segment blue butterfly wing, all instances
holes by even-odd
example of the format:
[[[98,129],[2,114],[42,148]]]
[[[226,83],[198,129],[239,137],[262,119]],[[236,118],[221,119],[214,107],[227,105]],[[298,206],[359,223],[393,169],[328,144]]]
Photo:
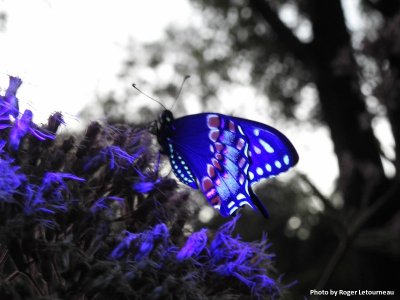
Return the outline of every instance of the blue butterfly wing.
[[[273,177],[283,172],[285,172],[298,163],[299,157],[293,145],[285,135],[273,127],[257,122],[245,119],[237,118],[232,118],[239,123],[241,128],[249,140],[249,155],[251,163],[248,173],[251,185],[252,184],[262,179]]]
[[[218,209],[223,216],[230,216],[240,207],[247,204],[254,208],[250,199],[249,182],[246,174],[249,167],[249,162],[247,153],[248,145],[245,135],[239,132],[234,122],[230,121],[228,116],[204,113],[185,117],[174,120],[172,124],[173,130],[168,139],[170,160],[175,175],[183,182],[192,187],[191,178],[195,178],[197,185],[211,205]]]
[[[285,136],[272,127],[259,123],[247,120],[214,113],[203,113],[175,119],[172,123],[172,130],[166,138],[168,146],[168,153],[174,173],[182,182],[194,188],[199,187],[211,205],[218,209],[223,216],[233,215],[237,209],[246,204],[254,209],[255,204],[264,215],[268,217],[268,212],[251,189],[251,184],[262,178],[266,178],[284,171],[297,162],[298,158],[297,154],[290,142]],[[267,167],[267,163],[274,164],[274,168]],[[278,168],[276,161],[280,161],[282,165]],[[258,169],[262,166],[264,167],[263,172]],[[267,144],[274,150],[270,151]]]

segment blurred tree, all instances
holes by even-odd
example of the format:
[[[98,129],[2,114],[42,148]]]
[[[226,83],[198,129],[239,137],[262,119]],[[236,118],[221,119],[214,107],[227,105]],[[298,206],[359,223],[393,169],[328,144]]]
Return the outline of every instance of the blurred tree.
[[[7,16],[4,12],[0,11],[0,31],[4,31],[6,26]]]
[[[303,294],[314,288],[369,289],[393,289],[399,277],[400,248],[399,207],[400,185],[399,181],[400,155],[400,29],[400,3],[394,0],[371,0],[359,2],[359,14],[364,16],[363,32],[353,32],[348,28],[342,1],[294,0],[267,1],[263,0],[191,0],[202,16],[194,19],[192,26],[184,29],[170,29],[165,40],[146,46],[147,64],[156,73],[164,73],[167,64],[173,64],[175,74],[195,74],[199,76],[192,83],[191,93],[199,95],[206,107],[215,102],[221,90],[240,85],[252,84],[257,90],[263,91],[274,104],[273,114],[319,126],[320,122],[329,128],[340,172],[335,193],[327,198],[303,174],[294,180],[290,191],[276,192],[277,181],[260,189],[259,195],[267,194],[273,210],[277,212],[269,231],[282,261],[282,253],[287,253],[281,269],[300,280],[296,293]],[[377,139],[372,124],[377,117],[389,120],[394,140],[394,159],[388,158]],[[318,99],[306,119],[299,120],[297,110],[307,99],[303,93],[305,89],[315,90]],[[171,77],[156,82],[156,93],[161,96],[174,94],[177,89],[170,85]],[[242,234],[248,237],[256,237],[255,231],[248,228],[263,228],[258,221],[249,217]],[[140,67],[130,58],[120,76],[127,78]],[[387,160],[396,171],[394,176],[388,176],[384,171],[382,160]],[[274,199],[284,199],[286,205],[281,209],[282,202]],[[284,231],[290,237],[280,237]]]

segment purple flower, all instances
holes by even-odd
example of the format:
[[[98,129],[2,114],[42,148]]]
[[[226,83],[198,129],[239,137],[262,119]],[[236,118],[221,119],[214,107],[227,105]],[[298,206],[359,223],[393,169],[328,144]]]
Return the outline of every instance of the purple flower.
[[[11,124],[10,119],[8,115],[0,115],[0,130],[5,129],[11,127]]]
[[[240,215],[238,215],[231,221],[223,225],[218,231],[210,247],[211,263],[211,268],[218,274],[224,276],[230,276],[234,277],[252,289],[254,294],[261,294],[266,288],[272,294],[278,291],[278,286],[276,282],[267,275],[267,267],[270,263],[272,257],[264,252],[268,247],[265,236],[260,243],[249,243],[241,241],[239,237],[234,238],[231,234]]]
[[[109,209],[110,207],[108,203],[108,202],[115,201],[121,202],[125,200],[124,199],[119,197],[112,196],[108,196],[106,197],[102,197],[95,202],[90,209],[92,213],[97,213],[98,211],[105,210]]]
[[[36,125],[32,122],[33,114],[31,110],[25,110],[23,114],[20,118],[15,120],[14,124],[10,132],[9,141],[11,149],[15,151],[18,150],[21,141],[25,136],[26,134],[30,133],[38,139],[41,140],[49,139],[53,139],[56,137],[52,134],[47,134],[43,132],[36,128]]]
[[[230,221],[226,223],[222,226],[220,228],[216,234],[210,246],[210,250],[212,254],[212,261],[215,263],[228,259],[232,258],[234,255],[233,250],[237,249],[241,247],[241,243],[239,238],[232,238],[231,234],[235,227],[236,223],[240,216],[241,215],[237,215]]]
[[[6,141],[4,140],[0,140],[0,154],[4,152],[4,150],[3,150],[6,144]]]
[[[137,248],[135,259],[137,261],[141,260],[147,257],[153,251],[155,244],[161,242],[166,244],[169,236],[169,230],[165,224],[162,223],[157,225],[151,230],[136,234],[124,231],[125,236],[119,244],[115,247],[110,256],[114,259],[118,259],[127,254],[128,254],[128,251],[132,251]]]
[[[52,114],[48,119],[47,127],[50,132],[55,134],[57,131],[60,125],[65,125],[65,122],[63,116],[61,112],[56,112]]]
[[[155,170],[151,172],[148,173],[150,174],[143,174],[140,170],[136,170],[141,180],[133,184],[132,188],[136,191],[140,193],[145,194],[151,192],[161,180],[161,179],[156,177],[158,177],[158,170],[160,163],[160,157],[158,157],[158,160],[155,166]],[[154,180],[154,178],[155,177],[158,179]]]
[[[20,186],[27,180],[24,174],[18,172],[19,167],[12,165],[12,161],[10,159],[6,159],[0,158],[0,202],[14,202],[13,196],[17,191]]]
[[[73,180],[81,182],[86,180],[69,173],[55,172],[48,172],[43,176],[42,184],[38,187],[37,192],[35,197],[39,199],[43,199],[48,207],[52,212],[59,211],[67,211],[67,205],[64,198],[66,193],[68,194],[69,190],[67,184],[63,181],[66,179]]]
[[[17,97],[16,96],[17,91],[21,85],[22,84],[22,80],[21,79],[17,77],[9,76],[9,86],[6,91],[4,96],[0,96],[0,115],[8,117],[10,115],[14,117],[15,118],[17,118],[19,114],[19,102]]]
[[[132,242],[136,240],[140,237],[140,234],[135,234],[125,230],[123,233],[123,235],[125,235],[120,243],[115,247],[110,256],[114,259],[118,259],[125,255],[127,251],[130,247]]]
[[[87,172],[93,172],[96,170],[104,163],[105,159],[103,154],[102,153],[98,153],[98,154],[91,156],[88,158],[83,167],[84,171]]]
[[[85,182],[85,179],[78,177],[73,174],[69,173],[55,172],[47,172],[44,176],[42,182],[41,189],[42,191],[46,191],[48,189],[53,187],[53,184],[57,184],[59,186],[63,189],[67,189],[67,185],[64,181],[65,179],[69,179],[81,182]]]
[[[279,289],[275,280],[271,279],[271,278],[264,274],[258,274],[260,275],[255,275],[251,277],[251,281],[255,283],[254,284],[252,288],[252,293],[257,294],[259,293],[259,289],[264,288],[262,289],[266,289],[270,291],[275,291]]]
[[[180,261],[187,259],[191,257],[196,257],[206,248],[207,244],[207,229],[201,229],[199,232],[195,232],[191,234],[186,242],[186,243],[182,248],[177,255],[177,259]]]
[[[29,216],[37,213],[42,212],[50,214],[54,214],[55,212],[54,211],[47,208],[46,207],[46,201],[41,197],[42,195],[41,194],[36,192],[35,189],[36,187],[33,185],[27,185],[25,191],[24,211],[25,215]]]
[[[41,195],[46,194],[53,194],[52,200],[61,200],[62,198],[61,192],[68,191],[67,184],[63,180],[68,179],[73,180],[81,182],[85,181],[84,179],[69,173],[55,172],[47,172],[44,176],[41,184],[38,191]]]
[[[156,181],[144,181],[145,180],[146,180],[145,177],[142,181],[134,183],[132,187],[135,191],[144,194],[146,194],[152,191],[153,191],[157,184],[161,181],[159,177]]]
[[[140,155],[144,150],[145,149],[142,149],[136,153],[132,155],[128,153],[119,147],[117,146],[108,146],[102,150],[102,153],[108,158],[110,162],[109,163],[110,169],[113,170],[116,166],[121,167],[119,164],[126,167],[132,165],[133,163]]]
[[[138,252],[135,257],[136,260],[140,260],[148,256],[153,249],[154,247],[154,243],[160,241],[165,243],[167,240],[169,236],[169,231],[167,227],[164,223],[162,223],[157,225],[150,231],[144,232],[141,240],[141,244],[139,248]]]

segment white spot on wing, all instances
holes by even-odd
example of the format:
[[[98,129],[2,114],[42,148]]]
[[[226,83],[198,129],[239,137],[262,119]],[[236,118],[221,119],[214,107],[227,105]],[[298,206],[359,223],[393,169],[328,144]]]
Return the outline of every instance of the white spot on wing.
[[[249,175],[249,179],[252,180],[254,179],[254,175],[253,172],[250,171],[248,174]]]
[[[239,206],[248,205],[254,209],[254,207],[247,201],[241,201],[239,204]]]
[[[272,169],[271,165],[267,163],[265,166],[266,170],[269,172],[273,171],[272,170]]]
[[[237,126],[239,131],[243,136],[244,134],[244,133],[240,125]]]
[[[261,153],[261,149],[256,146],[253,146],[253,148],[256,153],[256,154],[260,154]]]
[[[238,208],[239,207],[235,206],[229,211],[229,215],[232,215]]]
[[[227,207],[230,208],[233,206],[234,206],[235,202],[233,201],[232,201],[228,203]]]
[[[279,169],[283,166],[282,165],[280,161],[276,160],[275,162],[275,166]]]
[[[236,196],[236,198],[237,200],[246,199],[246,196],[244,194],[240,193]]]
[[[263,169],[259,167],[257,167],[256,171],[258,175],[263,175]]]
[[[247,153],[248,149],[248,143],[245,143],[244,153]],[[251,154],[250,153],[250,155],[251,155]]]
[[[260,138],[261,139],[258,139],[259,142],[268,153],[272,153],[274,152],[274,148],[269,144]]]
[[[260,131],[258,130],[260,129],[254,129],[253,132],[255,136],[259,136]]]
[[[290,163],[288,155],[285,155],[283,158],[283,162],[287,165],[289,165],[289,161]]]

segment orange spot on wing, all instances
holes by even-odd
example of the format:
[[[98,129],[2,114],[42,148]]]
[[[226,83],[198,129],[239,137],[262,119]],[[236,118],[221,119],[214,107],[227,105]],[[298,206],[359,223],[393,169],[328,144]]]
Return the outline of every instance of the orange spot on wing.
[[[213,158],[212,161],[213,164],[215,168],[217,168],[220,172],[222,169],[222,168],[220,164],[217,160]]]
[[[239,138],[236,145],[236,148],[239,150],[243,149],[243,148],[245,144],[245,140],[241,138]]]
[[[211,179],[212,178],[215,176],[215,170],[213,166],[209,164],[207,164],[207,172]]]
[[[209,136],[210,140],[214,142],[216,142],[218,139],[220,135],[220,131],[218,130],[211,130]]]
[[[218,143],[218,142],[214,144],[217,151],[217,152],[221,152],[224,148],[224,145],[222,143]]]
[[[239,161],[238,164],[239,167],[242,168],[243,168],[244,164],[245,166],[246,160],[243,156]]]
[[[207,192],[208,191],[214,187],[214,185],[212,181],[209,177],[203,177],[202,182],[202,187],[203,191]]]
[[[216,192],[216,190],[217,189],[213,188],[211,190],[205,193],[206,198],[209,199],[215,196]]]
[[[221,200],[219,196],[218,195],[213,198],[211,199],[210,200],[211,205],[215,206],[216,205],[221,205]]]
[[[235,125],[230,119],[229,124],[229,131],[234,133],[235,131],[236,133]]]
[[[219,116],[215,115],[211,115],[213,116],[208,116],[207,120],[207,124],[209,128],[218,128],[220,125],[220,120]]]
[[[243,174],[241,174],[239,178],[239,183],[242,184],[244,183],[245,179]]]

